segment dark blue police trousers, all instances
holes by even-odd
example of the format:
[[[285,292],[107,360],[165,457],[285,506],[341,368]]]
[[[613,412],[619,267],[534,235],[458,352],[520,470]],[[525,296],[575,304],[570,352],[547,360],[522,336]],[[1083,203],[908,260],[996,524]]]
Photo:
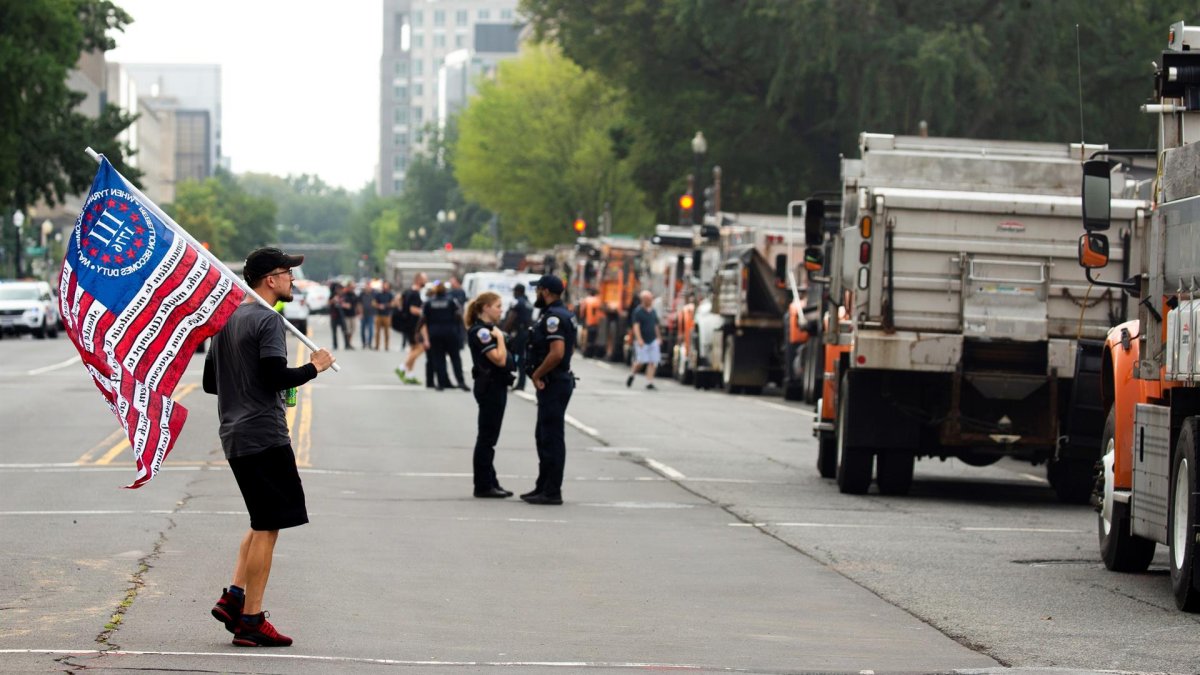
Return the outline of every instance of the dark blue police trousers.
[[[575,385],[573,376],[565,375],[551,375],[545,381],[545,388],[537,391],[537,420],[535,430],[535,438],[539,462],[539,474],[535,488],[536,492],[551,497],[560,497],[564,470],[566,449],[565,444],[565,414]]]

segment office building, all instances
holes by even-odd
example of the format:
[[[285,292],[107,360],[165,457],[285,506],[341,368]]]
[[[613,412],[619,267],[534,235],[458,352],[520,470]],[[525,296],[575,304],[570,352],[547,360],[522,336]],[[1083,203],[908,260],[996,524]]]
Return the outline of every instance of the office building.
[[[176,138],[176,180],[181,181],[191,179],[202,179],[212,175],[218,167],[225,164],[221,151],[222,108],[221,99],[221,66],[213,64],[127,64],[122,65],[128,76],[136,85],[138,97],[156,100],[155,107],[159,109],[174,107]]]
[[[522,27],[516,14],[517,0],[384,0],[384,36],[380,75],[380,151],[376,184],[379,195],[391,195],[401,191],[412,156],[423,149],[423,131],[429,124],[440,123],[465,105],[478,78],[492,75],[498,61],[516,56]]]

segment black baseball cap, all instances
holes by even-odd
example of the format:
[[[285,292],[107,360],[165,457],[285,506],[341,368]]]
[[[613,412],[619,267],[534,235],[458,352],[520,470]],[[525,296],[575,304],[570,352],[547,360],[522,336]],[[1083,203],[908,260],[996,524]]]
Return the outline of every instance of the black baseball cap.
[[[245,260],[243,271],[243,276],[247,283],[253,283],[265,276],[277,268],[291,269],[300,266],[304,260],[304,255],[293,256],[288,255],[276,247],[265,247],[254,250]]]
[[[565,288],[562,279],[554,275],[543,275],[535,284],[536,287],[546,290],[555,295],[563,295]]]

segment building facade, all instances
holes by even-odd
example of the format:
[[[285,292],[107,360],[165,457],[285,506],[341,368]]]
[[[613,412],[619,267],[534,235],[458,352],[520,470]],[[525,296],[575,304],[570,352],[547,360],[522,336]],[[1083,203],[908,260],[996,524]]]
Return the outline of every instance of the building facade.
[[[191,179],[203,179],[214,174],[217,168],[225,164],[221,146],[222,125],[221,66],[214,64],[144,64],[126,63],[121,65],[135,85],[139,97],[152,99],[157,110],[174,106],[176,138],[176,180],[181,181]]]
[[[516,56],[522,25],[516,13],[517,0],[384,0],[383,45],[380,66],[380,150],[376,184],[379,195],[391,195],[402,191],[406,174],[413,155],[423,149],[423,133],[429,124],[443,124],[449,115],[462,108],[473,91],[472,85],[478,78],[492,75],[498,61]]]

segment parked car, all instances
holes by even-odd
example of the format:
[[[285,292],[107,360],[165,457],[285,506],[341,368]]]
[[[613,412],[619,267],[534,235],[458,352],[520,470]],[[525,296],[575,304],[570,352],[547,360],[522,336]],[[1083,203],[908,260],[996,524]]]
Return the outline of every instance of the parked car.
[[[307,323],[311,310],[308,304],[308,293],[297,288],[293,288],[293,301],[284,304],[283,312],[283,316],[289,320],[301,333],[307,334]]]
[[[42,281],[8,281],[0,285],[0,334],[12,334],[17,335],[29,333],[38,339],[57,337],[60,324],[59,313],[54,291],[49,283]]]

